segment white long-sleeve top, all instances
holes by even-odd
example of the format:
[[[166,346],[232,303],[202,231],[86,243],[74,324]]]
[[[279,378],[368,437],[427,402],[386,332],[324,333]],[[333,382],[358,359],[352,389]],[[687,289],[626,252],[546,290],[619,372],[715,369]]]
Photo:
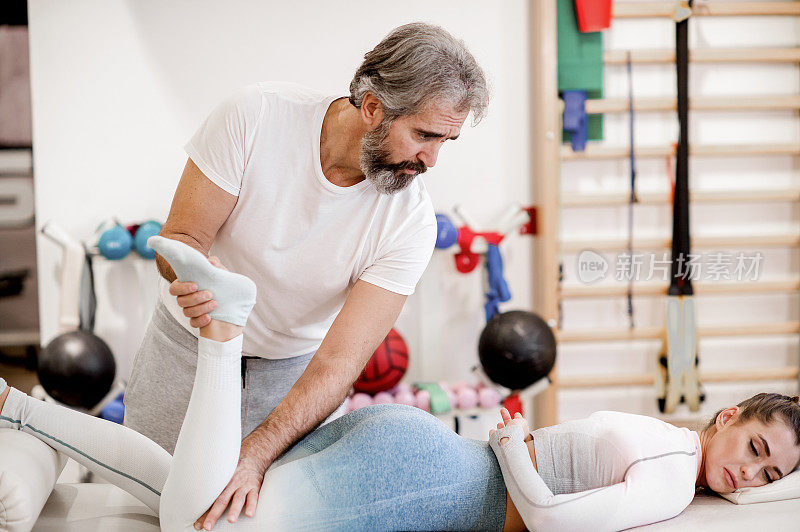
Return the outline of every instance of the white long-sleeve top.
[[[695,492],[695,482],[701,466],[701,444],[697,433],[685,428],[679,428],[651,417],[611,411],[599,411],[584,419],[564,423],[532,432],[538,471],[533,466],[520,425],[510,425],[493,433],[489,442],[498,459],[509,494],[529,530],[589,531],[620,530],[668,519],[680,514],[693,499]],[[500,440],[506,436],[510,439],[501,445]]]

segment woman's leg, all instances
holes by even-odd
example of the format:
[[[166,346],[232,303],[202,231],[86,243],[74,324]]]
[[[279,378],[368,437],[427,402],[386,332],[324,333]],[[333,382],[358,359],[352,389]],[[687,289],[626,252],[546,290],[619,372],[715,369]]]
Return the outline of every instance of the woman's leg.
[[[241,327],[214,320],[201,330],[198,348],[198,366],[188,411],[176,446],[174,459],[159,445],[129,428],[67,408],[32,398],[0,381],[0,427],[20,429],[31,434],[85,466],[91,471],[135,496],[159,514],[163,530],[193,529],[192,523],[209,507],[229,481],[238,460],[241,439],[239,378],[242,338]]]
[[[200,329],[197,364],[193,388],[184,420],[175,447],[170,471],[162,493],[160,511],[160,522],[163,530],[194,530],[193,524],[212,504],[227,485],[237,465],[241,443],[241,394],[240,373],[241,369],[242,327],[246,322],[255,301],[257,287],[249,278],[214,266],[199,252],[180,242],[156,236],[148,239],[148,244],[168,262],[180,281],[196,283],[199,290],[209,290],[219,306],[210,314],[213,319],[209,325]]]
[[[20,391],[6,386],[4,380],[0,378],[0,399],[6,393],[5,401],[0,408],[0,427],[18,429],[35,436],[60,452],[72,458],[102,478],[132,494],[154,511],[158,512],[160,496],[170,468],[171,457],[164,449],[144,436],[124,426],[61,406],[34,399]]]
[[[194,532],[193,524],[211,505],[227,485],[237,465],[241,445],[240,400],[241,390],[240,365],[242,334],[230,324],[214,320],[200,331],[196,377],[188,409],[176,445],[170,472],[162,493],[160,512],[161,529],[167,532],[180,531]],[[309,448],[297,446],[288,453],[292,458],[277,461],[266,474],[260,493],[258,506],[254,518],[243,518],[233,524],[221,519],[213,530],[219,532],[235,532],[299,530],[310,520],[316,520],[318,510],[326,503],[318,498],[313,479],[304,474],[303,457],[310,455],[337,438],[335,426],[327,430],[327,441],[321,445],[311,444]],[[292,467],[278,467],[293,460]],[[318,444],[321,438],[313,438]]]
[[[237,465],[241,443],[241,394],[240,365],[243,334],[224,341],[213,340],[208,336],[221,337],[210,332],[208,328],[223,327],[229,324],[212,320],[210,325],[202,329],[198,344],[198,358],[194,384],[186,415],[177,441],[170,471],[162,494],[160,516],[162,529],[166,531],[179,530],[194,530],[193,524],[212,504],[227,485]]]

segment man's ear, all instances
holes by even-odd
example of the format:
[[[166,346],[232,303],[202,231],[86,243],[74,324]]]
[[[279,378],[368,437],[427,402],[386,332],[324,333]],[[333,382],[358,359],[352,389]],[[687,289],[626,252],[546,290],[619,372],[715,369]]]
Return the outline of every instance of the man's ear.
[[[739,406],[734,406],[721,411],[718,415],[715,422],[717,430],[722,429],[724,426],[729,424],[736,416],[740,410]]]
[[[383,106],[379,99],[368,90],[363,97],[360,113],[362,119],[367,129],[371,130],[377,127],[383,121],[384,115],[384,111]]]

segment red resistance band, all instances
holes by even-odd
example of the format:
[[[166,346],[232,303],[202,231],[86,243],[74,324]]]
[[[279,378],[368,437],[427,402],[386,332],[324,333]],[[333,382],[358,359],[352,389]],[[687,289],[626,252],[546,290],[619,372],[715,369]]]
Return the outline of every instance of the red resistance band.
[[[471,247],[475,237],[479,236],[485,239],[488,244],[499,245],[505,236],[496,232],[475,232],[465,225],[459,228],[457,242],[461,251],[455,254],[455,261],[457,270],[462,273],[468,273],[474,270],[477,266],[480,260],[480,254],[471,251]]]

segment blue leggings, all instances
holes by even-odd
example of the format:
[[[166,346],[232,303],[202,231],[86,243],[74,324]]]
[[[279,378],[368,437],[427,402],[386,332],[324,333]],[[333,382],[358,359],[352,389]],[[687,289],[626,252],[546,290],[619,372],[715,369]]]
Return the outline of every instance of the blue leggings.
[[[294,479],[287,500],[302,501],[308,512],[291,516],[297,529],[363,530],[502,530],[506,508],[506,490],[496,457],[486,442],[460,437],[434,416],[417,408],[401,405],[375,405],[356,410],[315,430],[279,459],[267,475],[282,472],[278,484],[287,489],[283,474]]]

